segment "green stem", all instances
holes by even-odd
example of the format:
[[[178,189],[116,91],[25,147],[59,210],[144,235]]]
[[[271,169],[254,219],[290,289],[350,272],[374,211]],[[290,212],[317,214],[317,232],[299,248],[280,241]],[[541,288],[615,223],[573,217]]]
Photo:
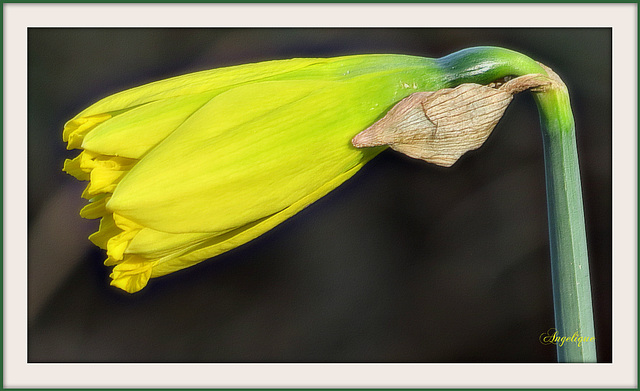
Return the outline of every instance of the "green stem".
[[[439,65],[449,77],[447,83],[452,86],[467,82],[485,84],[505,76],[520,76],[533,73],[548,74],[554,82],[551,87],[534,94],[540,115],[544,146],[553,292],[557,337],[565,337],[570,340],[557,344],[558,362],[596,362],[596,356],[590,281],[580,177],[575,135],[575,127],[566,86],[551,70],[537,63],[525,55],[505,49],[492,47],[478,47],[459,51],[438,60]],[[583,338],[581,343],[576,342],[579,337]]]
[[[559,337],[581,337],[587,341],[579,344],[573,340],[557,345],[558,362],[596,362],[596,355],[590,280],[580,176],[575,135],[575,127],[567,90],[562,83],[548,91],[534,94],[539,108],[543,136],[547,190],[552,279],[556,327]]]

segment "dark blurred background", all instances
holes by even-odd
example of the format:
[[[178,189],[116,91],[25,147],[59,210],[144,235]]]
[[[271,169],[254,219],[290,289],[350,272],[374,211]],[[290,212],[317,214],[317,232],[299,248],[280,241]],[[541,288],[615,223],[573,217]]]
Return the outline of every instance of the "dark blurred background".
[[[28,360],[36,362],[555,362],[555,347],[542,345],[537,338],[554,325],[550,272],[542,144],[536,107],[529,93],[518,94],[483,148],[469,153],[448,170],[387,151],[378,156],[348,182],[275,229],[248,244],[191,268],[153,281],[141,292],[132,296],[108,285],[109,269],[101,264],[106,255],[86,239],[99,222],[80,219],[78,212],[85,202],[80,197],[84,185],[61,171],[63,160],[79,153],[66,150],[60,136],[64,122],[98,99],[127,88],[192,71],[263,60],[368,53],[394,53],[439,57],[469,46],[496,45],[520,51],[553,68],[569,86],[576,121],[589,246],[599,362],[611,362],[612,181],[611,29],[30,29],[28,35],[28,105],[29,305]]]

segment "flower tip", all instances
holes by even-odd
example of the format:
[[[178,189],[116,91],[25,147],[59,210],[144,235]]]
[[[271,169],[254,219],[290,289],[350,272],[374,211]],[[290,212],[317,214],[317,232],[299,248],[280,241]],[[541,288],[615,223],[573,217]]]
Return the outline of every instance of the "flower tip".
[[[80,117],[72,119],[65,124],[62,136],[63,141],[68,143],[67,148],[68,150],[81,148],[83,140],[88,133],[98,125],[112,117],[112,115],[108,113],[104,113],[85,117]]]
[[[110,275],[111,280],[110,285],[117,287],[129,293],[134,293],[143,289],[147,284],[151,276],[152,270],[157,263],[158,262],[148,262],[142,264],[136,260],[132,259],[132,262],[126,262],[120,263],[115,267]]]
[[[146,282],[140,283],[139,279],[131,276],[116,278],[112,277],[112,282],[111,280],[110,285],[118,288],[130,294],[138,292],[146,286]]]
[[[90,179],[90,174],[81,168],[81,160],[82,156],[79,156],[73,159],[65,159],[63,166],[62,171],[72,176],[81,181],[85,181]]]

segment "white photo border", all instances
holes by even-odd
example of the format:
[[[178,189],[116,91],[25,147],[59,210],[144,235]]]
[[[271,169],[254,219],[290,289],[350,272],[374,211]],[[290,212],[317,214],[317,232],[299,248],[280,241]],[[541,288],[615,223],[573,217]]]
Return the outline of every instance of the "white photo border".
[[[4,4],[4,275],[4,387],[89,387],[201,388],[232,387],[260,388],[271,387],[318,387],[411,388],[440,387],[472,388],[483,387],[637,387],[637,212],[637,181],[637,3],[617,4],[183,4]],[[31,364],[27,362],[26,246],[27,242],[26,168],[27,108],[27,31],[28,27],[425,27],[609,27],[613,29],[613,253],[614,261],[613,279],[613,363],[607,364],[243,364]]]

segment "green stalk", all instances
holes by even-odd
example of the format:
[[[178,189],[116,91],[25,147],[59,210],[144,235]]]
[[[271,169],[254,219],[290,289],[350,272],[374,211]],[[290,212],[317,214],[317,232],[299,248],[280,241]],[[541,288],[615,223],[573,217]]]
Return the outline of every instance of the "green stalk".
[[[560,82],[548,91],[535,94],[539,110],[543,136],[545,163],[553,291],[556,327],[559,337],[582,337],[588,340],[579,344],[574,341],[568,341],[563,344],[557,343],[558,362],[597,362],[596,354],[592,304],[583,207],[580,176],[575,136],[575,126],[566,87]]]
[[[534,92],[534,97],[539,108],[544,147],[552,274],[555,320],[558,338],[567,338],[556,342],[559,362],[596,362],[596,356],[590,282],[580,176],[575,136],[575,126],[566,86],[553,71],[537,63],[528,57],[513,51],[492,47],[478,47],[459,51],[439,60],[441,66],[450,76],[449,84],[453,86],[466,82],[486,83],[508,75],[519,76],[529,73],[548,74],[553,83],[539,92]],[[584,339],[578,344],[579,336]]]

